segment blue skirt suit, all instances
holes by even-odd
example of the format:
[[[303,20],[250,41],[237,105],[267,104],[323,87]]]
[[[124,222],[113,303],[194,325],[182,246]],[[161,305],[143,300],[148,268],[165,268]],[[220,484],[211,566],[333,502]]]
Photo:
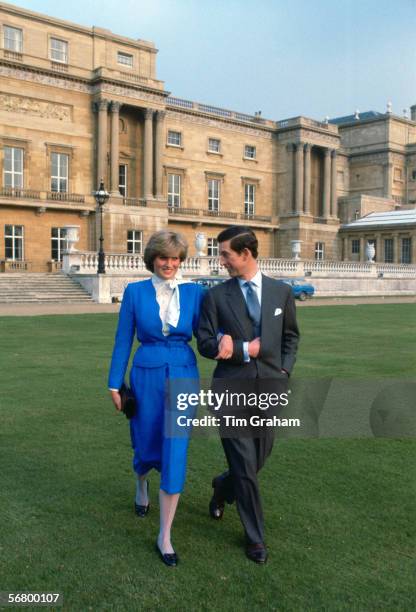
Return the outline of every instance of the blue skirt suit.
[[[189,436],[168,429],[166,419],[173,407],[166,407],[166,388],[170,379],[180,379],[181,391],[194,392],[198,384],[198,372],[195,354],[189,344],[193,333],[197,329],[203,289],[196,283],[182,283],[178,285],[180,308],[179,320],[176,327],[169,326],[169,336],[163,335],[155,289],[151,279],[129,284],[125,291],[120,311],[108,382],[109,388],[120,388],[124,380],[135,332],[140,345],[135,353],[130,374],[130,385],[135,396],[138,409],[135,416],[130,420],[131,443],[134,451],[133,468],[139,476],[154,468],[161,472],[161,489],[169,494],[180,493],[184,487]]]

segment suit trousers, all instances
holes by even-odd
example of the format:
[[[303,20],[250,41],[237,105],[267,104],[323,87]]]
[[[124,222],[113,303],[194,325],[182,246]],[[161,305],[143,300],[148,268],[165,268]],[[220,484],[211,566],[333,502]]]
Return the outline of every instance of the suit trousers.
[[[216,493],[229,504],[235,501],[240,518],[244,528],[247,543],[259,543],[264,542],[264,521],[257,475],[273,448],[275,432],[273,428],[268,428],[260,438],[222,438],[222,443],[229,467],[229,471],[223,473],[216,478]]]

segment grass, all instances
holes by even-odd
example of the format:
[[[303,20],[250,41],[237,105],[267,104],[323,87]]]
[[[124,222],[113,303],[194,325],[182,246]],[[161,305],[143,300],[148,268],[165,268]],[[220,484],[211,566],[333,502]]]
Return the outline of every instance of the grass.
[[[134,484],[131,471],[131,452],[126,420],[113,412],[106,390],[106,376],[116,322],[115,314],[0,318],[0,363],[2,379],[0,390],[0,591],[62,591],[65,610],[331,610],[412,610],[415,606],[414,574],[415,462],[415,443],[409,439],[280,439],[260,476],[270,557],[266,567],[258,567],[243,557],[241,526],[234,507],[227,507],[225,519],[217,525],[207,517],[211,477],[225,465],[221,447],[217,438],[195,438],[191,445],[187,483],[175,522],[174,543],[182,560],[174,571],[162,566],[153,549],[158,527],[157,493],[159,476],[154,472],[150,486],[152,508],[146,520],[138,520],[132,511]],[[296,371],[298,377],[399,378],[415,376],[416,317],[413,304],[305,308],[298,310],[302,339]],[[201,374],[208,377],[213,365],[201,359]]]

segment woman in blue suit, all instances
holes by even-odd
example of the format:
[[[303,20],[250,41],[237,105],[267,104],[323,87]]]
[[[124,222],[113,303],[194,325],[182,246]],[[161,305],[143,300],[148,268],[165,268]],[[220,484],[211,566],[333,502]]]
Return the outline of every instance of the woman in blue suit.
[[[124,293],[115,340],[109,376],[109,387],[116,410],[121,410],[120,388],[124,380],[135,332],[140,344],[135,354],[130,374],[130,384],[136,399],[138,410],[130,422],[131,441],[134,452],[133,467],[137,475],[135,509],[138,516],[145,517],[149,509],[149,490],[147,474],[153,467],[161,473],[159,498],[160,504],[160,529],[156,546],[162,561],[169,566],[177,565],[178,558],[171,544],[171,528],[180,495],[184,487],[189,436],[167,431],[167,418],[172,407],[166,410],[166,387],[169,380],[179,379],[182,386],[184,380],[189,381],[189,390],[194,391],[198,378],[196,357],[189,343],[197,327],[203,289],[196,283],[179,281],[176,277],[179,268],[187,253],[187,243],[181,235],[171,231],[163,230],[152,235],[145,249],[144,258],[146,266],[152,273],[151,279],[129,284]]]

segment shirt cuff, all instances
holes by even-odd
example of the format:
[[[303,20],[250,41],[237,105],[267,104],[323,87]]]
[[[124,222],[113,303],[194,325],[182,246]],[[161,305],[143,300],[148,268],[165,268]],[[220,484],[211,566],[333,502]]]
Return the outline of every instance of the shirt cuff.
[[[250,358],[248,350],[249,341],[245,341],[244,343],[243,341],[243,346],[244,362],[250,362]]]
[[[111,388],[109,388],[109,391],[115,391],[119,392],[119,389]]]

